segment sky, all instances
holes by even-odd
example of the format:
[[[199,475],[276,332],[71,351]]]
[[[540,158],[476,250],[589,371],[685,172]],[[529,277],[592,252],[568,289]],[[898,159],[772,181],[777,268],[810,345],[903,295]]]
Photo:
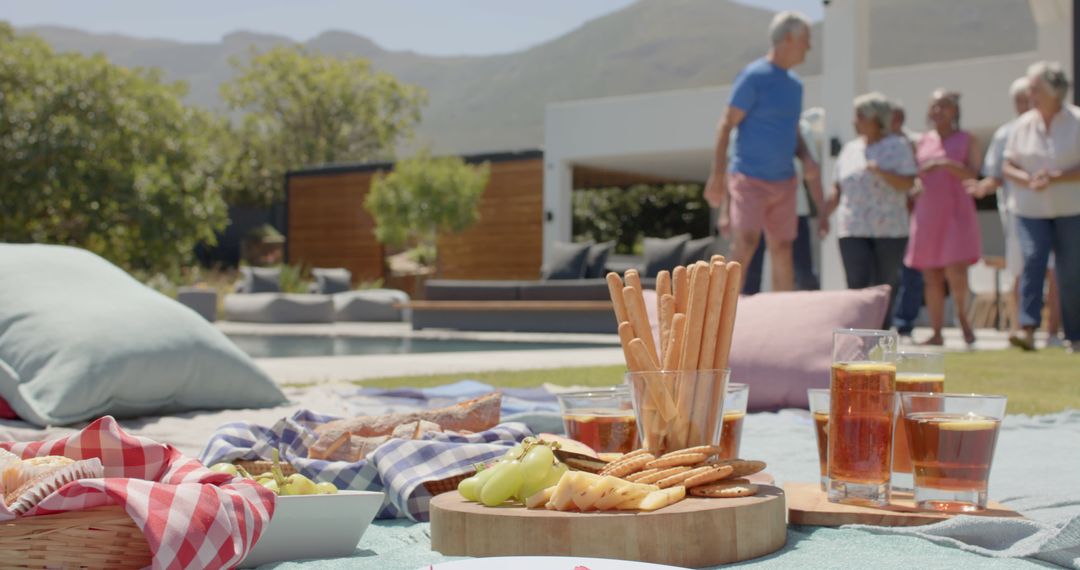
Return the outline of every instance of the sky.
[[[130,36],[207,43],[217,42],[228,32],[239,30],[273,33],[303,42],[329,29],[343,30],[368,37],[388,50],[409,50],[430,55],[480,55],[518,51],[565,34],[589,20],[632,4],[634,0],[0,0],[0,18],[17,26],[58,25],[100,33],[118,33]],[[742,3],[774,10],[795,9],[818,21],[822,16],[821,0],[737,0]]]

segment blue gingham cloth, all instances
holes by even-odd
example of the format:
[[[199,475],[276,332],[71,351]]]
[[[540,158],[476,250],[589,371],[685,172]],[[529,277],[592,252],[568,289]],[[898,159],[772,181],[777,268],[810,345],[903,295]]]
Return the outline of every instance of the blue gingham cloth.
[[[533,433],[523,424],[511,422],[498,425],[487,431],[465,435],[449,433],[428,433],[420,440],[391,439],[380,446],[364,460],[353,462],[319,460],[307,458],[307,449],[319,439],[313,430],[317,426],[340,418],[300,410],[289,418],[284,418],[269,428],[246,422],[236,422],[223,425],[212,435],[199,459],[206,465],[239,460],[272,460],[272,449],[278,448],[282,458],[304,475],[318,482],[329,481],[340,489],[377,491],[386,493],[378,518],[394,518],[407,517],[416,521],[428,521],[431,496],[422,484],[472,472],[475,464],[489,462],[503,455],[507,449]]]

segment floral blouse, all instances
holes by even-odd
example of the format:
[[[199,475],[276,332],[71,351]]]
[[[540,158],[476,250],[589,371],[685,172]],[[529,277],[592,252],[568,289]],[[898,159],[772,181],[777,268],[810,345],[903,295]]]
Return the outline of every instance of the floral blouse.
[[[906,193],[895,190],[882,178],[867,171],[867,161],[875,161],[881,170],[904,176],[914,176],[919,172],[911,146],[906,138],[895,135],[890,135],[866,147],[865,139],[859,137],[850,141],[844,145],[834,167],[834,180],[839,184],[841,193],[835,224],[838,237],[898,238],[907,236],[909,226]]]

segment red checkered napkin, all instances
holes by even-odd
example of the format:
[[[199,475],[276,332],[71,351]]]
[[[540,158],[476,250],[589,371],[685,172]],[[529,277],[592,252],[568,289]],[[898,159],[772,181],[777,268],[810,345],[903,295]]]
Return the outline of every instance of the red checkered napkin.
[[[78,433],[53,441],[18,443],[0,443],[0,447],[26,458],[49,455],[61,455],[77,460],[99,457],[104,467],[104,478],[75,481],[64,486],[27,512],[24,516],[44,515],[114,504],[121,505],[145,535],[153,555],[153,569],[226,568],[239,564],[259,538],[272,517],[275,501],[274,494],[253,481],[234,479],[229,475],[210,471],[195,459],[185,457],[174,447],[125,433],[111,416],[99,419]],[[0,521],[13,519],[13,515],[0,498]]]

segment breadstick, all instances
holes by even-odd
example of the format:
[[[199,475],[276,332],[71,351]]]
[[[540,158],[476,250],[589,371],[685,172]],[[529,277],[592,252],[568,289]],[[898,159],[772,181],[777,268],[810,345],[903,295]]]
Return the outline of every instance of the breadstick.
[[[685,338],[681,353],[679,370],[696,370],[700,352],[702,336],[702,327],[704,323],[709,291],[709,272],[704,264],[695,264],[691,278]],[[688,394],[688,398],[693,396]]]
[[[660,359],[661,363],[666,363],[668,359],[672,329],[672,322],[675,314],[674,307],[675,307],[674,298],[671,294],[665,294],[660,297],[660,307],[659,311],[661,340],[660,355]],[[662,364],[662,370],[670,370],[666,364]]]
[[[643,298],[640,291],[629,285],[623,288],[623,297],[629,317],[629,321],[633,326],[634,336],[643,340],[650,355],[650,362],[653,368],[658,370],[660,366],[651,327],[649,323]]]
[[[686,267],[682,266],[678,266],[673,269],[672,279],[673,293],[675,300],[675,313],[686,314],[689,297],[689,275]]]
[[[710,266],[715,263],[719,263],[724,264],[726,261],[725,256],[717,254],[710,257]]]
[[[620,323],[629,321],[629,318],[622,293],[623,285],[622,279],[617,273],[609,272],[606,277],[610,296],[612,301],[616,319]]]
[[[632,325],[628,321],[624,321],[619,324],[618,331],[626,362],[627,369],[632,372],[639,372],[645,369],[637,360],[634,355],[630,350],[629,343],[635,338]]]
[[[630,286],[637,290],[639,294],[643,291],[640,279],[640,275],[636,269],[629,269],[624,274],[624,280],[627,286]]]
[[[736,316],[736,311],[742,275],[742,266],[737,262],[728,262],[726,266],[727,272],[720,323],[718,329],[717,347],[713,365],[713,369],[722,370],[728,367],[733,332]]]
[[[718,262],[710,265],[708,300],[697,367],[702,370],[711,369],[714,363],[720,321],[723,304],[724,290],[727,273],[726,265]]]
[[[681,313],[675,313],[672,318],[669,344],[663,365],[663,369],[667,371],[677,370],[679,366],[679,359],[685,339],[686,315]]]
[[[666,388],[663,384],[663,377],[659,373],[645,376],[639,379],[645,383],[644,398],[647,402],[644,406],[646,414],[645,428],[643,438],[649,441],[654,449],[659,449],[667,431],[666,427],[674,415],[675,409]],[[635,359],[641,362],[648,362],[649,358],[648,349],[641,338],[633,338],[629,344],[631,353]],[[657,372],[656,368],[646,365],[644,372]],[[650,413],[649,407],[655,407],[655,413]]]
[[[656,280],[656,291],[658,299],[667,294],[672,294],[672,288],[671,274],[668,270],[663,270],[658,273]]]

